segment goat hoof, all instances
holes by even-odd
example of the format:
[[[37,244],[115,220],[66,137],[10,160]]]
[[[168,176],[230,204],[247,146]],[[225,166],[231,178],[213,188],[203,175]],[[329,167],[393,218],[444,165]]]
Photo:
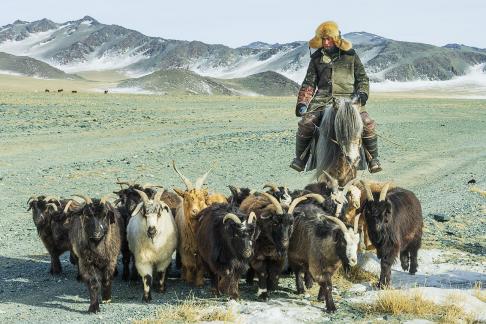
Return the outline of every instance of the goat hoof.
[[[165,285],[158,287],[157,290],[159,293],[163,293],[167,290],[166,289]]]
[[[148,303],[152,300],[151,294],[147,294],[149,295],[143,295],[142,300],[143,302]]]
[[[108,300],[102,300],[102,303],[105,304],[111,303],[111,299],[106,299]]]
[[[335,305],[331,305],[333,306],[326,307],[326,312],[329,313],[333,313],[337,311],[335,310],[337,310]]]
[[[76,277],[76,281],[79,282],[83,281],[82,280],[82,278],[80,274],[79,273]]]
[[[268,301],[268,293],[266,292],[262,292],[258,297],[258,298],[260,301],[264,301],[264,302]]]
[[[95,303],[90,305],[89,309],[88,310],[89,313],[98,313],[100,310],[99,303],[97,302]]]
[[[299,295],[306,293],[305,292],[305,290],[303,289],[297,289],[297,292],[295,292]]]
[[[62,270],[60,269],[50,269],[49,273],[52,275],[60,275],[62,272]]]

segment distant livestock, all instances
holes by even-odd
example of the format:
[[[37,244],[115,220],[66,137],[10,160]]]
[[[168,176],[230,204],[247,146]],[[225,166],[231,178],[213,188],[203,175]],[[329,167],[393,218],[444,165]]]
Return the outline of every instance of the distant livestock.
[[[108,90],[104,90],[104,94],[108,94],[109,91]]]
[[[371,191],[368,183],[362,182],[366,189],[367,199],[363,209],[363,213],[366,219],[370,239],[377,250],[377,256],[381,261],[381,272],[378,286],[381,288],[391,285],[391,267],[399,254],[402,270],[408,270],[411,275],[416,273],[418,265],[417,258],[417,254],[421,244],[423,222],[421,205],[414,193],[408,190],[398,187],[393,188],[389,190],[389,185],[385,185],[379,195]]]
[[[57,92],[59,93],[63,92],[63,89],[58,89]]]
[[[77,90],[72,90],[71,92],[74,94],[78,93],[77,92]]]
[[[45,93],[49,93],[51,91],[49,89],[45,89]]]

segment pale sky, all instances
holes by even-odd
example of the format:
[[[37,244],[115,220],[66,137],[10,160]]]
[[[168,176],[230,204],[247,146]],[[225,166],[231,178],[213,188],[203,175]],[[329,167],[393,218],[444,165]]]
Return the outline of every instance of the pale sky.
[[[335,20],[343,33],[364,31],[397,40],[427,43],[440,46],[450,43],[460,43],[486,49],[486,0],[464,0],[460,1],[418,0],[397,1],[391,0],[305,1],[269,0],[242,0],[238,1],[222,0],[159,0],[116,1],[112,0],[1,0],[0,22],[1,26],[11,23],[17,19],[32,21],[44,18],[60,23],[70,20],[76,20],[88,15],[105,24],[115,24],[138,31],[146,35],[179,40],[198,40],[206,43],[227,45],[233,47],[244,45],[254,41],[262,41],[270,43],[285,43],[298,40],[307,40],[313,37],[317,25],[326,20]]]

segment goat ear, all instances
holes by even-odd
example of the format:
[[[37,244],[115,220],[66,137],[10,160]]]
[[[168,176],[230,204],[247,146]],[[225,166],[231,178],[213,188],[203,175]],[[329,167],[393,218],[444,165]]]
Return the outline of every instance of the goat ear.
[[[177,188],[173,188],[174,192],[176,192],[177,195],[183,198],[184,198],[184,192],[186,191]]]

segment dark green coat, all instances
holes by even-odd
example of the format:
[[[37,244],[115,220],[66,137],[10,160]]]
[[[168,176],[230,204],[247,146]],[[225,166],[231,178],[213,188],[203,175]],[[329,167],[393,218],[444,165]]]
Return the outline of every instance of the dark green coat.
[[[345,97],[350,98],[355,94],[362,92],[369,95],[369,79],[361,62],[356,52],[352,49],[348,51],[343,51],[335,48],[330,53],[321,49],[318,50],[312,54],[308,69],[300,90],[298,98],[298,103],[305,103],[308,107],[309,111],[315,110],[327,104],[332,97]]]

